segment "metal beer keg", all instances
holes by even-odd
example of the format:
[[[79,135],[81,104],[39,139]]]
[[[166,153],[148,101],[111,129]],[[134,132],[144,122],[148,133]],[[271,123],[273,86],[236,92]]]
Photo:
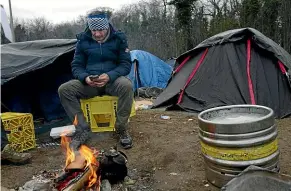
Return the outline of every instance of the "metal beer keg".
[[[206,176],[207,180],[216,186],[220,188],[250,165],[254,165],[275,171],[279,171],[279,153],[277,135],[278,134],[273,110],[267,107],[256,105],[232,105],[209,109],[202,112],[198,115],[199,127],[199,134],[201,149],[205,163]]]

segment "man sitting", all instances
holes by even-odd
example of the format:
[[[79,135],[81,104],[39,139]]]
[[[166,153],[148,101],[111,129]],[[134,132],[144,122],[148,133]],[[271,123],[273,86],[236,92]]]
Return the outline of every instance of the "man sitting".
[[[61,85],[58,91],[61,102],[65,110],[71,121],[73,121],[76,114],[78,119],[78,124],[76,128],[76,132],[71,142],[71,146],[76,149],[88,139],[91,129],[86,121],[80,105],[80,99],[86,99],[106,94],[113,96],[118,96],[118,104],[116,122],[115,126],[116,132],[119,136],[120,143],[124,148],[128,148],[132,147],[132,140],[128,132],[128,121],[131,111],[134,95],[131,81],[126,76],[130,73],[131,67],[131,59],[126,37],[124,33],[116,31],[109,22],[106,14],[96,14],[96,12],[90,14],[87,18],[88,27],[84,32],[77,35],[77,44],[73,60],[71,64],[73,74],[76,79],[72,80]]]

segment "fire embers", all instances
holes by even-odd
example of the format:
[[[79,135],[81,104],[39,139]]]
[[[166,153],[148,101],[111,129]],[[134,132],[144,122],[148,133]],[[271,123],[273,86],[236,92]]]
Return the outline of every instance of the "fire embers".
[[[100,164],[98,171],[98,175],[99,173],[101,174],[101,178],[102,180],[107,179],[111,184],[115,184],[124,180],[128,173],[127,164],[127,157],[124,153],[112,148],[113,149],[107,150],[109,151],[104,152],[100,158]]]

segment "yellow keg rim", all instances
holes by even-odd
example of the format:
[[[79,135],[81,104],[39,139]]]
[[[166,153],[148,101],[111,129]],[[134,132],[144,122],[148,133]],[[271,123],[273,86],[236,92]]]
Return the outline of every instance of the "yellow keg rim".
[[[269,156],[274,153],[278,150],[278,140],[276,139],[271,142],[261,145],[252,147],[242,148],[232,148],[220,147],[216,147],[212,145],[209,145],[201,141],[200,142],[202,153],[206,155],[210,156],[216,159],[228,160],[233,161],[246,161],[260,159]]]

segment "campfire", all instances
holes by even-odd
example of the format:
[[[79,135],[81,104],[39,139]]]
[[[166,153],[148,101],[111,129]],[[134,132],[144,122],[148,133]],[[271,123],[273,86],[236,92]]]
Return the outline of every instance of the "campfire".
[[[58,176],[54,181],[55,183],[55,187],[58,191],[62,191],[81,190],[85,188],[87,190],[94,190],[100,191],[100,184],[101,176],[97,173],[99,165],[97,158],[99,153],[94,149],[89,148],[85,145],[81,145],[78,151],[73,151],[70,147],[71,138],[66,136],[65,131],[64,134],[61,138],[61,146],[64,151],[66,155],[65,165],[63,173]],[[78,123],[77,116],[75,116],[74,124],[76,127]]]
[[[61,138],[61,146],[65,153],[66,157],[64,168],[62,173],[57,176],[54,180],[54,187],[59,191],[70,191],[89,190],[100,191],[101,183],[101,178],[106,179],[111,183],[115,183],[124,179],[127,175],[127,168],[126,166],[127,160],[126,154],[119,152],[115,149],[111,149],[106,152],[100,152],[93,148],[90,148],[85,145],[81,145],[77,152],[70,148],[70,144],[71,138],[66,136],[66,132]],[[78,122],[76,115],[73,125],[77,126]]]
[[[64,148],[65,146],[66,152],[66,161],[65,165],[64,172],[55,179],[55,186],[58,191],[81,190],[85,188],[88,190],[100,190],[100,175],[97,175],[97,171],[99,166],[99,162],[97,161],[96,157],[98,157],[98,153],[84,145],[81,146],[78,152],[74,152],[69,148],[70,138],[66,137],[62,137],[61,143]]]

